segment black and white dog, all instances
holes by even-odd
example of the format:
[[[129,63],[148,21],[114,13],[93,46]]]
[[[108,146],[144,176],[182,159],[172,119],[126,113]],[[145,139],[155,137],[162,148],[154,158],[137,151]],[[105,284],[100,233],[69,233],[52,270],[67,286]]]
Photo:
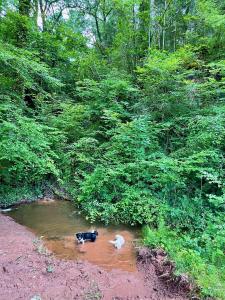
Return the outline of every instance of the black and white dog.
[[[96,242],[95,241],[98,235],[98,233],[95,229],[95,231],[89,232],[79,232],[75,234],[75,236],[77,240],[78,244],[79,243],[85,244],[83,243],[86,241]]]

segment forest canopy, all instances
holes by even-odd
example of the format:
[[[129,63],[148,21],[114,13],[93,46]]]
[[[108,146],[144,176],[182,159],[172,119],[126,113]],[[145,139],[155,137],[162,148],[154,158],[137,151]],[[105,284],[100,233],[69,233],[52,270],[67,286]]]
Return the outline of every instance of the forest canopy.
[[[218,0],[13,0],[0,0],[0,206],[6,207],[25,199],[29,201],[43,196],[47,190],[68,197],[81,208],[90,221],[100,220],[105,223],[125,223],[133,225],[145,225],[144,241],[147,245],[163,247],[176,262],[178,273],[187,272],[199,287],[202,297],[212,296],[218,299],[225,299],[225,226],[224,222],[225,190],[225,2]]]

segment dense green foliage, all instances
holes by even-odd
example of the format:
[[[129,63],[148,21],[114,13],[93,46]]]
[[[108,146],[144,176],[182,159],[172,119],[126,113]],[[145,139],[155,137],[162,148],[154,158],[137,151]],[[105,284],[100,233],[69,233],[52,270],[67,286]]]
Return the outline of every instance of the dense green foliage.
[[[224,165],[225,137],[225,29],[224,6],[221,1],[211,0],[184,1],[140,0],[106,1],[102,0],[84,1],[68,0],[55,2],[33,0],[5,1],[0,4],[0,205],[6,207],[21,200],[41,197],[47,188],[68,195],[86,214],[91,221],[100,220],[106,223],[112,222],[147,225],[145,232],[145,241],[147,245],[164,247],[176,262],[178,272],[187,272],[193,277],[201,288],[202,296],[213,296],[219,299],[225,299],[224,285],[225,281],[225,228],[224,219],[225,197],[225,169]]]

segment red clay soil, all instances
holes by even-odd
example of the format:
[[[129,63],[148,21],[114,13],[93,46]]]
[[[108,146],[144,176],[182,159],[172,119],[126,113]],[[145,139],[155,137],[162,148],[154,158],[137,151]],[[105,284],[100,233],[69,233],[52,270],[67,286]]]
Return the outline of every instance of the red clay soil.
[[[87,262],[79,261],[72,261],[60,260],[51,255],[42,252],[42,248],[37,246],[35,235],[22,226],[16,223],[9,217],[5,216],[0,213],[0,300],[15,300],[19,299],[26,300],[70,300],[74,299],[81,300],[139,300],[143,299],[160,300],[186,300],[185,297],[168,290],[159,279],[155,272],[155,267],[151,264],[146,265],[143,261],[138,261],[138,271],[131,273],[119,270],[108,271]]]

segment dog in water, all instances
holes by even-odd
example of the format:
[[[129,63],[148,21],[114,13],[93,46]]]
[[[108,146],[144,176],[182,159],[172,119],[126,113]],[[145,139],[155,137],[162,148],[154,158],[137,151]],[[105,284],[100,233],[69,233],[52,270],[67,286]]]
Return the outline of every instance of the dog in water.
[[[96,242],[95,241],[98,235],[98,232],[95,230],[91,231],[93,232],[79,232],[75,234],[75,236],[77,240],[78,243],[80,243],[84,244],[85,240],[86,241]]]
[[[125,240],[124,240],[123,236],[119,235],[115,235],[115,239],[112,241],[108,241],[113,244],[114,244],[115,248],[120,249],[121,249],[121,247],[125,244]]]

